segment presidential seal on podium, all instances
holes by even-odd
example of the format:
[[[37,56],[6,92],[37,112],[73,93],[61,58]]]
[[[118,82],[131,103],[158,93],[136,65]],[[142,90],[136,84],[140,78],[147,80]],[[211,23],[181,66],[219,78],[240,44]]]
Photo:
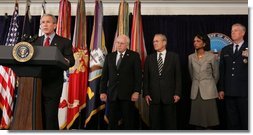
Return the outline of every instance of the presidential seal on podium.
[[[34,48],[33,47],[30,43],[26,42],[20,42],[18,43],[13,47],[12,54],[15,60],[19,62],[26,62],[30,60],[33,56],[34,52]]]

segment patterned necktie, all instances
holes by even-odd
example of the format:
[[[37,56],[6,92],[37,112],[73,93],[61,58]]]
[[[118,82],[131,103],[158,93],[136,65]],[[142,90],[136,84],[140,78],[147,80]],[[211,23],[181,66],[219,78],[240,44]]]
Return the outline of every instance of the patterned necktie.
[[[45,43],[44,41],[44,46],[48,47],[49,45],[50,47],[50,37],[47,37]]]
[[[161,76],[163,66],[162,53],[159,53],[159,57],[157,63],[158,61],[158,66],[159,76]]]
[[[236,47],[235,52],[234,50],[234,55],[235,55],[240,51],[238,49],[239,45],[234,46]]]
[[[118,70],[121,63],[123,56],[122,52],[121,54],[120,52],[120,56],[118,60],[116,65],[117,67]]]

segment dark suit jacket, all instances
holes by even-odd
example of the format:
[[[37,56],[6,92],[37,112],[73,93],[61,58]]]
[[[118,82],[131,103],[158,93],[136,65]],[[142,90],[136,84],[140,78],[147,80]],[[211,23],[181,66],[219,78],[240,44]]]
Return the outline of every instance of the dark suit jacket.
[[[157,53],[154,53],[147,57],[145,63],[144,73],[143,96],[150,95],[152,99],[151,104],[155,104],[160,103],[160,101],[165,104],[170,104],[174,102],[174,100],[173,96],[176,95],[181,96],[181,74],[180,63],[178,55],[176,53],[170,52],[167,51],[161,76],[159,76],[158,70],[157,57]]]
[[[248,62],[246,63],[242,62],[244,61],[244,59],[248,60],[248,58],[242,56],[242,51],[246,49],[244,48],[248,48],[248,43],[246,42],[245,41],[239,50],[239,51],[238,55],[234,56],[233,51],[233,44],[227,46],[222,49],[220,57],[220,67],[219,65],[220,71],[220,79],[219,86],[220,86],[219,90],[224,90],[226,96],[232,96],[247,97],[248,95]]]
[[[117,69],[116,64],[116,60],[117,52],[113,52],[113,53],[107,55],[105,61],[103,68],[100,86],[100,93],[107,93],[109,101],[114,101],[117,99],[130,101],[131,99],[131,95],[135,92],[140,92],[141,88],[142,75],[141,70],[141,65],[140,58],[139,54],[130,50],[126,50],[126,53],[125,53],[118,70]]]
[[[55,67],[43,67],[42,73],[43,91],[42,92],[46,95],[50,97],[55,97],[59,98],[61,96],[63,81],[63,71],[65,70]],[[56,34],[53,39],[50,45],[51,46],[55,46],[60,50],[64,57],[68,59],[70,62],[69,67],[73,66],[75,62],[72,49],[72,45],[70,40],[59,36]],[[43,46],[44,36],[40,36],[32,45]],[[43,89],[48,89],[46,90]]]

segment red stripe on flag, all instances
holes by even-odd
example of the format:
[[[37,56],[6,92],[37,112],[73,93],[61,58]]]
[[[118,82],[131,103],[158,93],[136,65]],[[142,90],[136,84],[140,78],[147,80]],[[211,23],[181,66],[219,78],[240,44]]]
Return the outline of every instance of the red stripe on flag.
[[[5,77],[0,74],[0,82],[3,88],[3,90],[6,90],[7,84],[7,83],[4,78]],[[5,73],[3,75],[7,74],[6,73],[5,69],[3,67],[2,70],[3,68]]]
[[[1,119],[0,128],[1,129],[6,129],[9,127],[11,120],[13,109],[12,111],[13,105],[14,92],[15,82],[15,75],[11,68],[1,66],[0,68],[1,72],[0,77],[0,83],[2,87],[1,86],[0,96],[1,94],[0,98],[2,109],[3,114]]]

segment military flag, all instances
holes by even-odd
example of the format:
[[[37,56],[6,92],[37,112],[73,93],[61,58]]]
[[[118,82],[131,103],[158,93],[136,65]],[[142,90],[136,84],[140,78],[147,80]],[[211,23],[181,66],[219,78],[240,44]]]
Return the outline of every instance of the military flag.
[[[118,20],[117,29],[115,34],[114,43],[112,48],[112,52],[116,51],[116,46],[115,41],[118,36],[123,34],[129,36],[129,7],[128,3],[124,0],[121,0],[121,2],[119,6],[118,16]]]
[[[70,29],[71,23],[71,3],[67,0],[61,0],[59,4],[59,12],[57,24],[57,28],[56,33],[61,36],[66,38],[71,39],[71,32],[70,34],[71,27]],[[58,111],[59,129],[63,129],[66,128],[67,124],[67,119],[68,115],[67,111],[68,109],[68,105],[69,81],[69,70],[65,71],[64,72],[64,80],[62,93],[61,97]]]
[[[69,39],[71,39],[71,3],[67,0],[61,0],[60,3],[59,8],[59,12],[57,26],[56,32],[57,34]]]
[[[67,128],[70,128],[76,119],[80,114],[80,111],[85,107],[86,103],[86,96],[88,84],[88,75],[89,53],[87,48],[86,31],[86,15],[85,4],[84,0],[78,0],[77,7],[75,22],[75,27],[74,31],[73,42],[72,44],[74,49],[75,65],[69,69],[69,82],[68,103],[68,109],[67,114],[68,112],[67,123]]]
[[[133,14],[132,26],[131,35],[131,45],[130,49],[139,53],[141,61],[142,69],[144,69],[144,65],[145,59],[147,55],[144,38],[142,22],[141,11],[141,4],[139,0],[136,0],[134,5]],[[140,94],[140,97],[137,103],[135,104],[139,111],[141,117],[144,122],[148,125],[149,123],[149,110],[147,105],[144,99],[142,98],[142,94]]]
[[[106,53],[107,55],[107,50],[105,44],[105,38],[103,28],[103,8],[102,1],[98,0],[95,1],[94,21],[92,35],[90,45],[90,52],[89,73],[89,78],[88,83],[89,81],[89,86],[87,92],[87,99],[86,114],[85,127],[87,124],[93,115],[94,115],[99,111],[103,109],[105,109],[105,104],[103,104],[100,100],[99,88],[100,84],[100,79],[102,74],[102,70],[105,58]]]
[[[30,13],[30,10],[31,0],[26,0],[26,11],[23,23],[21,38],[21,41],[32,42],[34,39],[34,29],[32,21],[32,17]]]

